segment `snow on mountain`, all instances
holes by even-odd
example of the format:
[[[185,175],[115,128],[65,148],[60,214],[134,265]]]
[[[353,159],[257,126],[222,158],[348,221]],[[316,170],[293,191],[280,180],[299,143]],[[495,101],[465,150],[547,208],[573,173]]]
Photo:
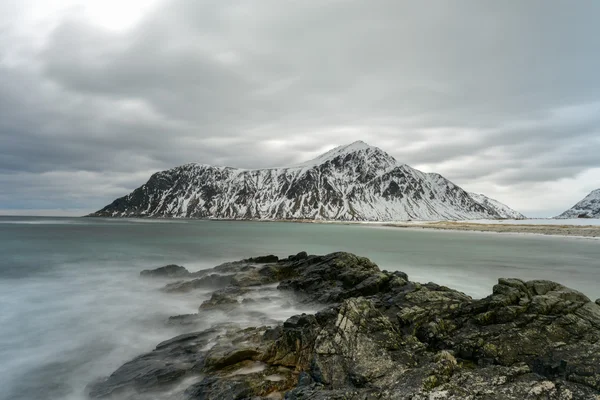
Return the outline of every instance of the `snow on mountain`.
[[[496,205],[482,204],[474,199],[465,191],[439,174],[427,174],[400,163],[380,149],[360,141],[338,147],[310,161],[289,167],[260,169],[240,169],[199,164],[188,164],[152,175],[148,182],[132,192],[91,215],[101,217],[159,217],[237,219],[304,219],[360,221],[482,219],[505,218]]]
[[[480,204],[487,209],[491,209],[495,211],[501,218],[508,219],[523,219],[527,218],[524,215],[502,203],[494,199],[488,197],[482,194],[472,193],[468,193],[476,202]]]
[[[564,212],[555,218],[565,219],[572,218],[600,218],[600,189],[596,189],[589,194],[582,200],[568,210]]]

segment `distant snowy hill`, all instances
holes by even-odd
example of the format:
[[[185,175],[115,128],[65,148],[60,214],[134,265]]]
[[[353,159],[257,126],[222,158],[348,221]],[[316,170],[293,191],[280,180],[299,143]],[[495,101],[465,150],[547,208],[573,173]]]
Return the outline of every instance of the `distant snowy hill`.
[[[600,189],[596,189],[589,194],[582,200],[575,205],[570,209],[564,212],[555,218],[565,219],[572,218],[600,218]]]
[[[91,216],[106,217],[159,217],[274,220],[299,219],[360,221],[484,219],[495,219],[520,214],[497,202],[477,195],[478,201],[458,186],[438,174],[424,173],[399,162],[380,149],[359,141],[348,145],[338,147],[308,162],[288,167],[252,170],[196,164],[188,164],[152,175],[148,182],[126,196],[120,198]]]
[[[480,204],[487,209],[495,211],[501,218],[510,219],[525,219],[526,217],[522,214],[517,211],[512,209],[506,205],[496,200],[489,198],[482,194],[472,193],[468,193],[476,202]]]

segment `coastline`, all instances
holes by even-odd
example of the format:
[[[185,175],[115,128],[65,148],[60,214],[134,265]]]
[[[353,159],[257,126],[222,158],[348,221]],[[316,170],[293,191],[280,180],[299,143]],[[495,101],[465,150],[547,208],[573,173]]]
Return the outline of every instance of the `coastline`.
[[[477,232],[494,233],[502,233],[523,234],[553,236],[595,239],[600,238],[600,226],[584,225],[580,226],[574,225],[549,225],[505,224],[499,223],[489,224],[468,222],[446,221],[439,222],[419,223],[385,223],[380,225],[387,227],[411,229],[410,228],[435,230],[450,231]]]
[[[473,232],[538,235],[590,239],[600,239],[600,225],[550,224],[518,224],[506,223],[501,220],[493,220],[477,222],[469,221],[352,221],[330,220],[294,219],[231,219],[197,218],[149,217],[99,217],[86,215],[80,218],[132,219],[169,220],[184,221],[188,220],[195,221],[228,222],[273,222],[315,224],[326,224],[357,225],[377,227],[428,230]]]
[[[396,221],[387,222],[381,221],[339,221],[293,219],[295,220],[212,220],[215,221],[237,221],[260,222],[279,222],[302,223],[325,224],[356,225],[376,227],[396,228],[420,230],[455,231],[493,233],[537,235],[593,239],[600,239],[600,225],[580,225],[558,224],[515,224],[503,223],[502,220],[490,220],[489,223],[464,221]]]
[[[84,390],[90,399],[127,398],[132,400],[249,398],[258,399],[358,399],[373,398],[408,399],[441,399],[474,398],[485,392],[489,399],[559,399],[596,399],[600,393],[600,374],[598,330],[600,326],[600,299],[594,301],[582,293],[552,281],[499,278],[488,297],[475,299],[455,289],[436,284],[411,281],[405,272],[382,270],[369,259],[345,252],[310,256],[304,251],[286,258],[270,255],[223,263],[215,267],[194,272],[174,264],[140,272],[141,277],[165,283],[161,291],[178,295],[192,294],[198,290],[212,289],[210,297],[205,296],[196,313],[170,316],[169,323],[188,327],[188,331],[158,344],[154,349],[130,360],[110,374],[90,382]],[[236,322],[215,321],[208,328],[203,324],[213,312],[236,317],[253,314],[258,321]],[[283,318],[270,318],[266,308],[275,302],[288,311]],[[301,304],[307,312],[294,313]],[[557,368],[561,368],[569,374],[556,374]]]

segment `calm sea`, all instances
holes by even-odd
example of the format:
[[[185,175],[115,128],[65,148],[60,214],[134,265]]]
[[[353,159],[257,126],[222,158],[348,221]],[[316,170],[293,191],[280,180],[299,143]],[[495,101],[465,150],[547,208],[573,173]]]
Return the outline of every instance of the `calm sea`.
[[[222,262],[266,254],[285,256],[304,250],[315,255],[344,250],[371,258],[383,269],[404,271],[415,281],[433,281],[461,290],[474,297],[487,296],[498,277],[554,280],[581,291],[594,299],[600,297],[600,241],[596,240],[522,235],[408,230],[370,226],[280,223],[49,218],[0,217],[0,354],[1,400],[62,399],[82,400],[86,383],[111,372],[124,362],[141,353],[151,350],[159,342],[192,328],[166,325],[167,316],[194,312],[208,293],[201,292],[185,295],[167,295],[158,291],[160,283],[143,281],[138,278],[140,270],[175,263],[186,266],[190,270],[212,267]],[[284,309],[277,303],[268,312],[272,318],[283,319],[302,310]],[[224,315],[212,317],[206,324],[232,319]],[[257,323],[250,317],[239,317],[241,324]]]

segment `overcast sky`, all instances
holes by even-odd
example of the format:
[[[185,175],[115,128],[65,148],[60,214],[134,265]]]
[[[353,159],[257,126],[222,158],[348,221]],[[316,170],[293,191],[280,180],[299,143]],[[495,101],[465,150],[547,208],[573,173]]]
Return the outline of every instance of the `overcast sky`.
[[[400,161],[427,172],[437,172],[470,191],[481,192],[533,217],[558,215],[600,185],[600,2],[596,0],[565,1],[455,1],[423,2],[392,0],[213,0],[1,0],[0,5],[0,214],[79,213],[96,210],[145,182],[152,172],[191,162],[250,168],[284,165],[309,159],[335,146],[361,139],[386,151]]]

